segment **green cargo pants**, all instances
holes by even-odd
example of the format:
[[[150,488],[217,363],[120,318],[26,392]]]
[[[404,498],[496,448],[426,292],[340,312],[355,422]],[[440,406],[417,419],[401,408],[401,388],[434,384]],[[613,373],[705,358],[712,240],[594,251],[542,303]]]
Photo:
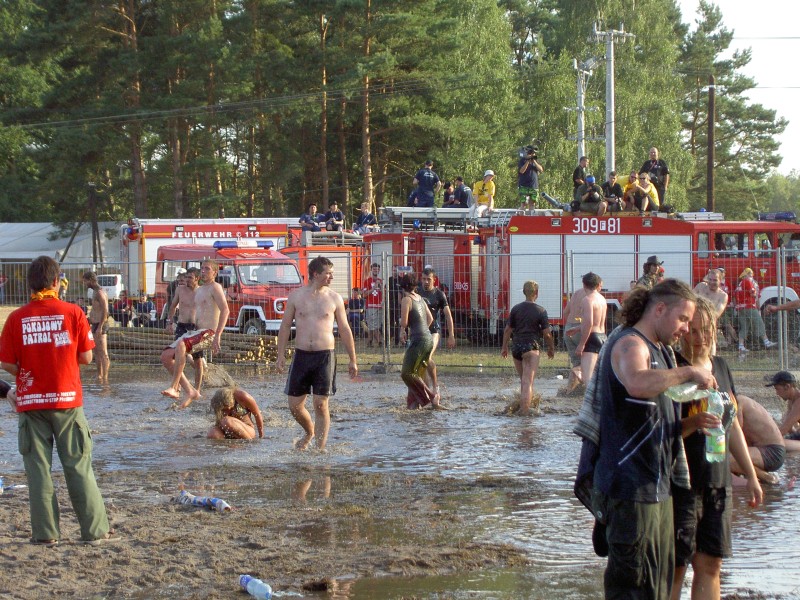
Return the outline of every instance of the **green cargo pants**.
[[[92,540],[104,537],[110,529],[104,503],[95,479],[92,467],[92,442],[89,428],[83,409],[79,408],[60,410],[37,410],[18,413],[19,423],[18,442],[23,461],[29,487],[32,536],[35,540],[60,540],[58,503],[51,475],[53,446],[54,442],[62,465],[71,502],[79,522],[82,540]]]

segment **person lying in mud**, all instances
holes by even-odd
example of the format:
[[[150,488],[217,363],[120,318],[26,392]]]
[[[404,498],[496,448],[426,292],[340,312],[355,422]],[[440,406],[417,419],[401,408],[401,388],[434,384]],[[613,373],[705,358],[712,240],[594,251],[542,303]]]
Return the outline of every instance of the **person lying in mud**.
[[[217,390],[211,400],[210,409],[215,414],[215,423],[206,436],[210,439],[255,439],[257,430],[258,438],[263,438],[263,419],[257,403],[253,397],[244,390],[234,387],[227,387]]]

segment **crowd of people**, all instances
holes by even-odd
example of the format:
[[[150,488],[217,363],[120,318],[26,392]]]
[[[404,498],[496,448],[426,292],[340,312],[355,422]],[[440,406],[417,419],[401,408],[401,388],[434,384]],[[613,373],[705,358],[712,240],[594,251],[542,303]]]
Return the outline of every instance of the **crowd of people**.
[[[762,503],[761,481],[773,483],[787,451],[800,451],[800,384],[791,372],[777,372],[767,383],[788,406],[779,425],[759,403],[738,393],[729,367],[716,353],[717,329],[727,303],[715,269],[695,291],[676,279],[660,279],[657,275],[635,285],[623,302],[620,325],[607,336],[601,276],[590,272],[582,277],[583,288],[570,299],[565,316],[577,377],[588,384],[575,431],[583,440],[575,491],[595,516],[594,551],[609,558],[604,582],[606,597],[678,598],[686,567],[693,567],[692,598],[719,597],[721,561],[731,554],[732,484],[740,481],[752,507]],[[30,490],[32,543],[54,545],[60,541],[57,504],[50,476],[53,441],[58,449],[84,543],[98,544],[120,539],[111,529],[92,470],[91,453],[73,451],[91,444],[83,409],[79,365],[91,363],[103,331],[103,294],[89,272],[82,279],[99,301],[87,316],[78,306],[59,300],[58,264],[42,256],[28,267],[31,302],[11,313],[0,336],[0,367],[16,377],[16,387],[0,386],[19,416],[21,448]],[[444,331],[448,348],[455,345],[452,315],[433,268],[427,266],[420,275],[395,269],[393,285],[384,287],[378,264],[348,304],[332,289],[333,263],[323,256],[310,261],[308,284],[290,294],[278,337],[277,369],[286,372],[289,336],[296,336],[285,388],[290,411],[305,433],[296,447],[325,449],[330,427],[329,398],[337,392],[334,323],[349,359],[348,374],[355,379],[359,371],[351,322],[361,324],[368,306],[362,295],[375,298],[372,308],[382,309],[384,289],[398,294],[397,343],[407,344],[401,376],[408,388],[407,408],[443,408],[433,356]],[[196,273],[188,271],[174,291],[167,318],[177,338],[161,355],[173,381],[161,394],[189,405],[200,396],[200,381],[193,386],[182,373],[187,358],[209,346],[219,352],[227,310],[214,261],[207,260]],[[534,406],[534,383],[542,349],[553,359],[555,347],[546,310],[536,303],[540,288],[534,280],[523,284],[524,301],[513,307],[503,337],[501,356],[512,355],[520,381],[520,414],[529,414]],[[236,386],[219,389],[209,402],[215,419],[207,437],[214,439],[253,439],[264,436],[264,423],[256,399]],[[710,431],[723,427],[727,452],[718,463],[708,461],[706,441]],[[681,405],[672,400],[674,387],[692,382],[700,394]],[[708,394],[717,394],[725,408],[722,414],[710,412]],[[663,263],[652,256],[646,274]],[[309,394],[313,397],[314,418],[305,406]],[[98,376],[107,375],[107,367],[98,363]]]
[[[670,179],[670,172],[666,162],[659,155],[658,149],[654,147],[649,149],[649,157],[638,171],[631,170],[627,184],[619,183],[616,171],[611,171],[607,180],[599,183],[589,169],[589,158],[583,155],[573,173],[573,200],[569,208],[573,212],[583,212],[598,215],[619,211],[638,212],[656,211],[666,206],[666,196]],[[461,175],[443,182],[435,171],[433,161],[428,159],[412,178],[412,188],[405,205],[414,208],[435,208],[438,194],[442,191],[441,208],[468,209],[467,218],[473,220],[490,214],[494,211],[496,194],[495,171],[486,169],[482,178],[469,186]],[[539,176],[545,171],[538,159],[538,146],[528,145],[522,149],[516,166],[518,209],[524,212],[548,207],[539,190]],[[299,219],[301,230],[313,232],[346,230],[345,217],[336,200],[331,200],[328,212],[319,213],[317,203],[310,203]],[[369,203],[362,203],[360,213],[349,231],[360,235],[379,230],[377,219],[371,212]]]

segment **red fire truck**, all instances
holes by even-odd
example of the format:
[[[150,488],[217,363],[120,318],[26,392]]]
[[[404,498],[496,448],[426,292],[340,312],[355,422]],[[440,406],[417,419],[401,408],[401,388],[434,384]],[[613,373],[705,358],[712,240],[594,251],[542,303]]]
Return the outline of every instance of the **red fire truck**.
[[[677,277],[695,286],[711,268],[724,268],[730,292],[735,288],[739,274],[747,267],[752,269],[761,288],[760,305],[798,298],[800,287],[800,226],[788,220],[724,221],[719,213],[683,213],[678,215],[610,216],[596,217],[545,209],[527,217],[502,208],[472,227],[464,215],[451,209],[408,209],[384,208],[384,222],[394,231],[365,236],[366,253],[374,258],[385,253],[396,263],[408,264],[418,271],[427,263],[435,268],[442,284],[449,288],[452,307],[458,327],[470,337],[482,340],[499,338],[511,307],[523,300],[522,287],[525,280],[534,279],[541,285],[538,303],[546,307],[552,323],[561,326],[563,309],[570,294],[580,288],[582,275],[592,270],[603,278],[603,292],[613,309],[642,273],[646,259],[655,254],[663,261],[667,277]],[[777,248],[784,248],[787,270],[780,272]]]
[[[209,246],[218,241],[249,239],[272,241],[274,249],[279,250],[285,246],[290,235],[290,225],[297,225],[297,219],[270,218],[254,219],[134,219],[122,226],[120,238],[123,245],[121,251],[123,262],[121,266],[123,281],[129,295],[153,294],[155,290],[157,253],[161,246],[179,244],[194,244]]]
[[[304,282],[308,282],[308,262],[319,256],[323,256],[331,260],[334,266],[334,276],[330,287],[342,296],[345,301],[349,298],[353,287],[361,287],[362,281],[362,274],[368,271],[364,267],[364,244],[361,236],[345,232],[314,232],[306,231],[297,236],[290,236],[290,245],[281,250],[282,254],[295,260]]]
[[[224,289],[230,312],[225,330],[254,334],[277,334],[289,294],[303,284],[295,262],[281,253],[272,250],[272,242],[267,240],[229,240],[216,242],[211,246],[196,244],[164,245],[157,250],[157,263],[159,267],[155,273],[155,299],[157,314],[161,314],[167,295],[167,287],[176,277],[179,269],[199,267],[204,259],[214,259],[220,267],[217,279]]]

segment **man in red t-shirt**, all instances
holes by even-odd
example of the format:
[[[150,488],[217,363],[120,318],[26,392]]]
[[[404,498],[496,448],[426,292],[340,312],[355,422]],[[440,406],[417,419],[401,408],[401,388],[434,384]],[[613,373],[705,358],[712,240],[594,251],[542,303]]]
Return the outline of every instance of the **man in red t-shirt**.
[[[381,266],[377,263],[372,263],[371,268],[371,276],[365,280],[362,289],[365,302],[365,321],[369,330],[368,339],[369,339],[368,346],[381,346],[381,329],[383,318],[383,281],[379,276]]]
[[[753,276],[753,270],[746,267],[740,275],[740,280],[734,294],[738,316],[739,333],[739,352],[748,352],[745,343],[752,328],[753,334],[753,339],[761,339],[766,349],[773,348],[776,344],[768,339],[763,320],[758,307],[759,299],[759,287]]]
[[[86,316],[79,306],[59,300],[59,265],[52,259],[42,255],[29,265],[27,278],[32,294],[30,302],[10,314],[0,335],[0,367],[16,376],[16,410],[19,416],[19,443],[29,488],[32,540],[34,544],[56,545],[60,538],[58,504],[51,479],[52,445],[55,441],[75,513],[80,523],[81,542],[94,544],[119,538],[112,537],[104,504],[94,476],[91,461],[92,442],[88,423],[84,415],[79,364],[91,364],[95,344]]]

